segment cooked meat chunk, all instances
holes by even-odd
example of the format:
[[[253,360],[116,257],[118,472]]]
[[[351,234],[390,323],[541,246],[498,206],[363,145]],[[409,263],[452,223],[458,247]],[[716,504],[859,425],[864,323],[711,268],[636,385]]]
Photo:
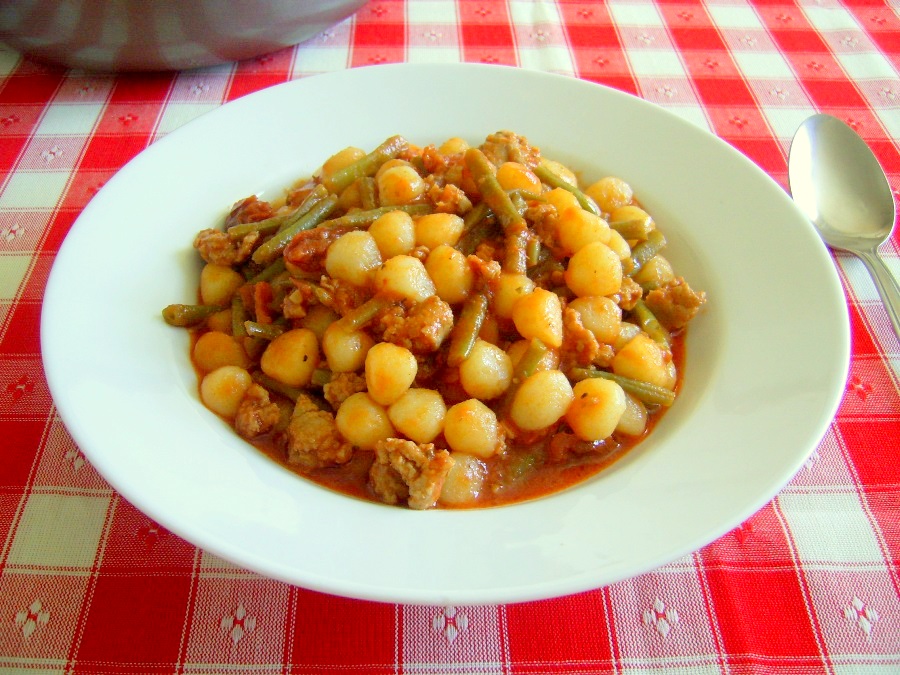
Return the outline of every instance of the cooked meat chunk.
[[[643,288],[629,276],[623,276],[622,283],[620,290],[614,297],[621,308],[626,311],[632,310],[641,298],[643,294]]]
[[[488,263],[497,263],[498,269],[500,269],[500,265],[499,261],[503,259],[503,243],[502,239],[491,238],[483,240],[476,246],[473,256]]]
[[[539,148],[530,145],[525,137],[509,131],[500,131],[488,136],[481,148],[486,157],[497,166],[508,161],[519,162],[533,169],[540,164],[541,157]]]
[[[645,299],[646,304],[663,326],[670,330],[678,330],[684,328],[687,324],[697,313],[706,301],[706,292],[694,292],[685,280],[680,277],[665,287],[650,291]]]
[[[559,251],[558,257],[562,257],[563,254],[559,247],[557,236],[559,217],[556,207],[548,203],[538,203],[531,206],[526,210],[525,215],[526,219],[532,224],[533,231],[541,243],[552,251]]]
[[[496,280],[502,274],[502,267],[497,256],[499,255],[494,248],[495,255],[491,255],[481,256],[477,254],[467,256],[467,261],[475,273],[477,278],[481,280],[481,287],[486,288],[491,282]]]
[[[367,387],[365,378],[357,373],[349,372],[344,373],[335,373],[332,377],[331,381],[325,384],[323,388],[324,397],[329,404],[336,410],[339,408],[340,404],[350,396],[355,393],[366,391]]]
[[[267,202],[259,199],[253,195],[235,203],[225,221],[225,229],[234,225],[261,221],[269,218],[273,216],[274,212],[271,205]]]
[[[271,431],[280,419],[280,410],[277,404],[271,402],[268,391],[257,384],[253,384],[248,389],[239,405],[235,419],[235,428],[238,434],[247,439],[252,439]]]
[[[229,266],[241,263],[248,259],[252,253],[254,247],[260,236],[259,232],[251,232],[238,241],[234,240],[225,232],[214,229],[204,229],[197,234],[193,244],[204,261],[211,264]]]
[[[422,149],[421,158],[423,167],[426,173],[426,180],[436,180],[443,184],[453,184],[460,187],[464,167],[463,152],[449,155],[441,153],[433,144]]]
[[[421,159],[427,176],[442,176],[446,171],[451,161],[452,156],[442,154],[435,145],[431,144],[422,149]]]
[[[313,180],[309,180],[288,190],[285,199],[285,205],[290,208],[294,208],[299,207],[310,194],[315,190],[317,183]]]
[[[387,462],[375,461],[370,468],[368,478],[369,485],[378,498],[384,503],[390,505],[396,505],[402,502],[406,502],[409,497],[409,489],[398,472]]]
[[[426,198],[434,205],[436,212],[443,212],[452,213],[463,215],[472,209],[472,204],[468,197],[462,189],[455,185],[449,183],[441,185],[433,179],[425,180],[429,186],[426,192]]]
[[[319,286],[315,291],[315,296],[318,301],[336,312],[342,316],[362,304],[372,296],[369,290],[338,279],[322,275]]]
[[[301,319],[305,317],[312,306],[318,303],[315,286],[307,281],[292,278],[291,280],[294,285],[295,289],[286,294],[282,302],[282,313],[285,318],[292,319]]]
[[[333,414],[320,409],[307,395],[301,395],[298,399],[286,432],[287,446],[287,462],[307,470],[343,464],[352,459],[353,447],[340,434],[336,426]]]
[[[600,353],[601,347],[593,333],[584,326],[580,315],[576,310],[566,307],[563,312],[563,342],[560,348],[561,363],[560,368],[563,372],[574,366],[587,366],[593,363]]]
[[[301,319],[305,317],[307,313],[308,300],[300,290],[294,290],[286,295],[282,303],[282,313],[285,318],[290,319]]]
[[[423,301],[414,305],[406,312],[402,307],[395,306],[381,316],[380,322],[384,340],[405,347],[417,355],[436,351],[451,332],[454,319],[451,307],[437,296],[430,296]]]
[[[501,265],[496,259],[490,258],[484,258],[478,255],[471,255],[467,257],[467,262],[475,274],[475,281],[474,285],[476,289],[490,292],[491,284],[499,278],[502,271]]]
[[[592,365],[593,365],[599,368],[606,368],[610,367],[615,356],[615,350],[612,345],[604,343],[599,343],[599,350],[592,360]]]
[[[436,451],[433,444],[417,444],[408,440],[396,438],[390,438],[379,442],[375,447],[376,459],[370,470],[370,486],[385,503],[392,504],[405,500],[410,508],[422,510],[433,507],[436,503],[447,475],[454,462],[447,450]]]

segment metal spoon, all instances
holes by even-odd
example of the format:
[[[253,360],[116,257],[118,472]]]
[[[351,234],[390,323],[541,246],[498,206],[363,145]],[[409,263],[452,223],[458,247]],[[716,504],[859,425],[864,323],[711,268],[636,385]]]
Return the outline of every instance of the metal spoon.
[[[890,237],[895,221],[895,204],[886,176],[871,150],[855,131],[839,119],[825,114],[816,114],[805,120],[796,132],[790,148],[789,165],[789,182],[794,201],[813,223],[826,243],[833,248],[845,250],[858,256],[869,270],[896,333],[900,337],[900,286],[878,254],[878,246]]]

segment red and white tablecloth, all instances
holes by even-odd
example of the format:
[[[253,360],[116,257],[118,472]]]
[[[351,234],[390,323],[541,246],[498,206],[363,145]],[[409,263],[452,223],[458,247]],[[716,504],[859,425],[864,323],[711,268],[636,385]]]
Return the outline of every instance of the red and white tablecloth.
[[[834,255],[849,307],[853,342],[851,367],[842,404],[824,439],[791,484],[747,522],[701,550],[643,576],[571,597],[513,605],[444,607],[379,604],[324,595],[260,577],[190,545],[150,520],[109,487],[69,436],[55,411],[42,370],[38,328],[42,295],[54,257],[70,226],[91,197],[123,164],[163,135],[230,100],[294,78],[383,62],[488,62],[562,73],[612,86],[656,103],[727,140],[785,186],[787,147],[800,121],[814,112],[834,113],[855,128],[878,154],[896,194],[900,181],[900,12],[895,0],[610,0],[599,2],[543,2],[523,0],[372,0],[356,16],[293,48],[242,62],[193,71],[152,75],[101,75],[40,65],[8,50],[0,51],[0,672],[81,673],[831,673],[900,674],[900,346],[862,264],[846,254]],[[897,236],[881,250],[896,274],[900,274],[900,241]]]

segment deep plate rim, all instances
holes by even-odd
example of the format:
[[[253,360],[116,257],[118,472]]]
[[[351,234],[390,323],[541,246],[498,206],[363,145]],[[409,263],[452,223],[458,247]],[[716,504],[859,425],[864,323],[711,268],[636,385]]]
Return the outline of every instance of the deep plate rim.
[[[48,383],[62,420],[90,461],[122,496],[166,528],[203,549],[265,575],[316,590],[362,599],[419,604],[470,603],[479,604],[533,600],[588,590],[654,569],[717,539],[764,506],[798,470],[826,432],[839,404],[849,364],[849,322],[840,283],[828,252],[779,186],[751,161],[722,140],[654,104],[621,91],[558,74],[481,64],[393,64],[359,68],[300,79],[256,92],[211,111],[157,141],[122,168],[84,209],[63,243],[48,280],[41,320],[41,346]],[[482,579],[468,587],[458,578],[452,587],[402,586],[403,574],[378,584],[361,578],[332,578],[320,571],[291,567],[223,539],[213,518],[187,497],[171,497],[173,503],[160,503],[158,495],[144,493],[134,477],[143,467],[147,480],[162,481],[166,479],[158,467],[122,465],[109,451],[114,439],[99,439],[91,423],[98,415],[77,398],[87,392],[112,400],[111,381],[122,391],[129,391],[113,372],[91,379],[84,365],[73,364],[73,343],[61,330],[75,320],[70,306],[74,294],[100,282],[76,282],[73,270],[83,272],[74,258],[98,237],[95,229],[107,228],[108,211],[118,206],[135,191],[131,183],[158,162],[183,155],[186,147],[198,146],[221,127],[226,129],[261,107],[281,102],[295,103],[306,95],[329,91],[363,91],[385,81],[415,81],[421,84],[463,82],[474,88],[490,83],[513,98],[523,85],[565,92],[578,100],[601,101],[605,106],[624,107],[638,119],[649,118],[707,148],[714,156],[726,158],[732,171],[747,179],[775,204],[766,206],[786,215],[792,226],[786,236],[798,238],[809,248],[804,265],[812,265],[816,276],[826,281],[826,300],[839,315],[828,317],[828,391],[804,393],[805,398],[817,397],[815,419],[806,423],[802,452],[792,448],[789,461],[778,461],[779,475],[770,478],[752,499],[746,498],[715,526],[654,554],[646,553],[623,573],[621,563],[603,562],[599,549],[573,551],[573,557],[582,557],[572,570],[564,570],[565,557],[522,538],[520,519],[533,520],[548,510],[561,524],[564,515],[581,506],[615,500],[615,495],[592,496],[590,489],[581,488],[553,497],[481,513],[447,511],[418,514],[350,501],[335,507],[333,518],[364,517],[373,521],[373,530],[420,527],[424,517],[443,527],[460,529],[460,522],[480,521],[515,530],[510,541],[502,542],[503,552],[491,551],[489,558],[509,558],[515,546],[532,556],[546,556],[546,577],[537,572],[530,582]],[[746,292],[731,281],[714,277],[702,253],[693,251],[692,230],[679,231],[687,259],[694,255],[721,296],[711,296],[709,318],[701,317],[727,338],[740,339],[734,332],[743,319],[721,316],[722,306],[712,304]],[[316,488],[295,486],[296,477],[278,474],[241,455],[233,443],[223,441],[223,452],[251,477],[263,475],[296,498],[295,492],[301,492],[304,499],[318,499]],[[699,391],[691,378],[693,325],[688,337],[688,367],[686,382],[693,406],[709,411],[713,392]],[[608,483],[637,479],[653,470],[642,456],[612,475]],[[713,377],[720,376],[719,370],[732,367],[728,343],[711,347]],[[183,400],[190,400],[191,391],[182,366],[165,364],[173,381],[183,388]],[[455,564],[466,567],[485,561],[486,551],[464,551]],[[201,407],[190,413],[217,438],[222,431]],[[237,184],[218,186],[222,192],[244,188],[247,195],[260,185],[241,185],[241,179],[226,176],[223,181]],[[189,249],[191,236],[205,224],[186,229],[185,237],[172,250]],[[109,262],[111,273],[140,273],[121,261]],[[166,352],[177,359],[179,337],[167,336]],[[653,444],[645,454],[667,455],[670,445]],[[143,363],[134,370],[149,377],[153,369]],[[148,261],[164,272],[171,260]],[[140,389],[131,395],[141,399],[154,393]],[[229,153],[228,149],[213,149],[214,158]],[[152,306],[147,314],[158,320],[158,307]],[[182,519],[172,512],[173,504],[182,509]],[[172,177],[162,183],[177,191]],[[180,485],[180,477],[171,476],[171,485]],[[187,301],[170,295],[167,301]],[[198,165],[214,160],[198,158]],[[476,116],[464,109],[461,116]],[[275,171],[270,182],[279,183]],[[334,498],[323,497],[332,507]],[[186,358],[186,344],[182,338],[183,354]],[[147,319],[150,332],[157,331]],[[532,138],[539,146],[542,139]],[[446,563],[437,566],[446,571]]]

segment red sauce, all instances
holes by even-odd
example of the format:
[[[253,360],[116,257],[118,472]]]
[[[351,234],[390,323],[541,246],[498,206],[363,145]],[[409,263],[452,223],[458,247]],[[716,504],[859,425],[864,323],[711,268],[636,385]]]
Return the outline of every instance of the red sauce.
[[[650,412],[645,432],[639,436],[614,435],[609,439],[593,444],[576,439],[563,421],[556,425],[552,432],[520,436],[515,439],[508,438],[506,451],[500,455],[484,460],[488,468],[488,476],[481,494],[477,501],[463,508],[494,507],[538,498],[565,490],[598,474],[626,455],[651,433],[668,408],[660,405]],[[368,484],[368,473],[375,453],[358,450],[347,464],[304,472],[287,462],[282,442],[277,432],[245,442],[275,462],[299,476],[343,495],[381,503]],[[671,350],[678,374],[677,392],[680,388],[685,356],[684,331],[672,337]],[[571,445],[578,446],[582,453],[567,453],[567,458],[561,461],[553,461],[554,448],[562,450]],[[441,436],[434,441],[437,449],[448,447]],[[195,331],[192,340],[192,346],[203,332]],[[198,382],[203,373],[197,368]]]

